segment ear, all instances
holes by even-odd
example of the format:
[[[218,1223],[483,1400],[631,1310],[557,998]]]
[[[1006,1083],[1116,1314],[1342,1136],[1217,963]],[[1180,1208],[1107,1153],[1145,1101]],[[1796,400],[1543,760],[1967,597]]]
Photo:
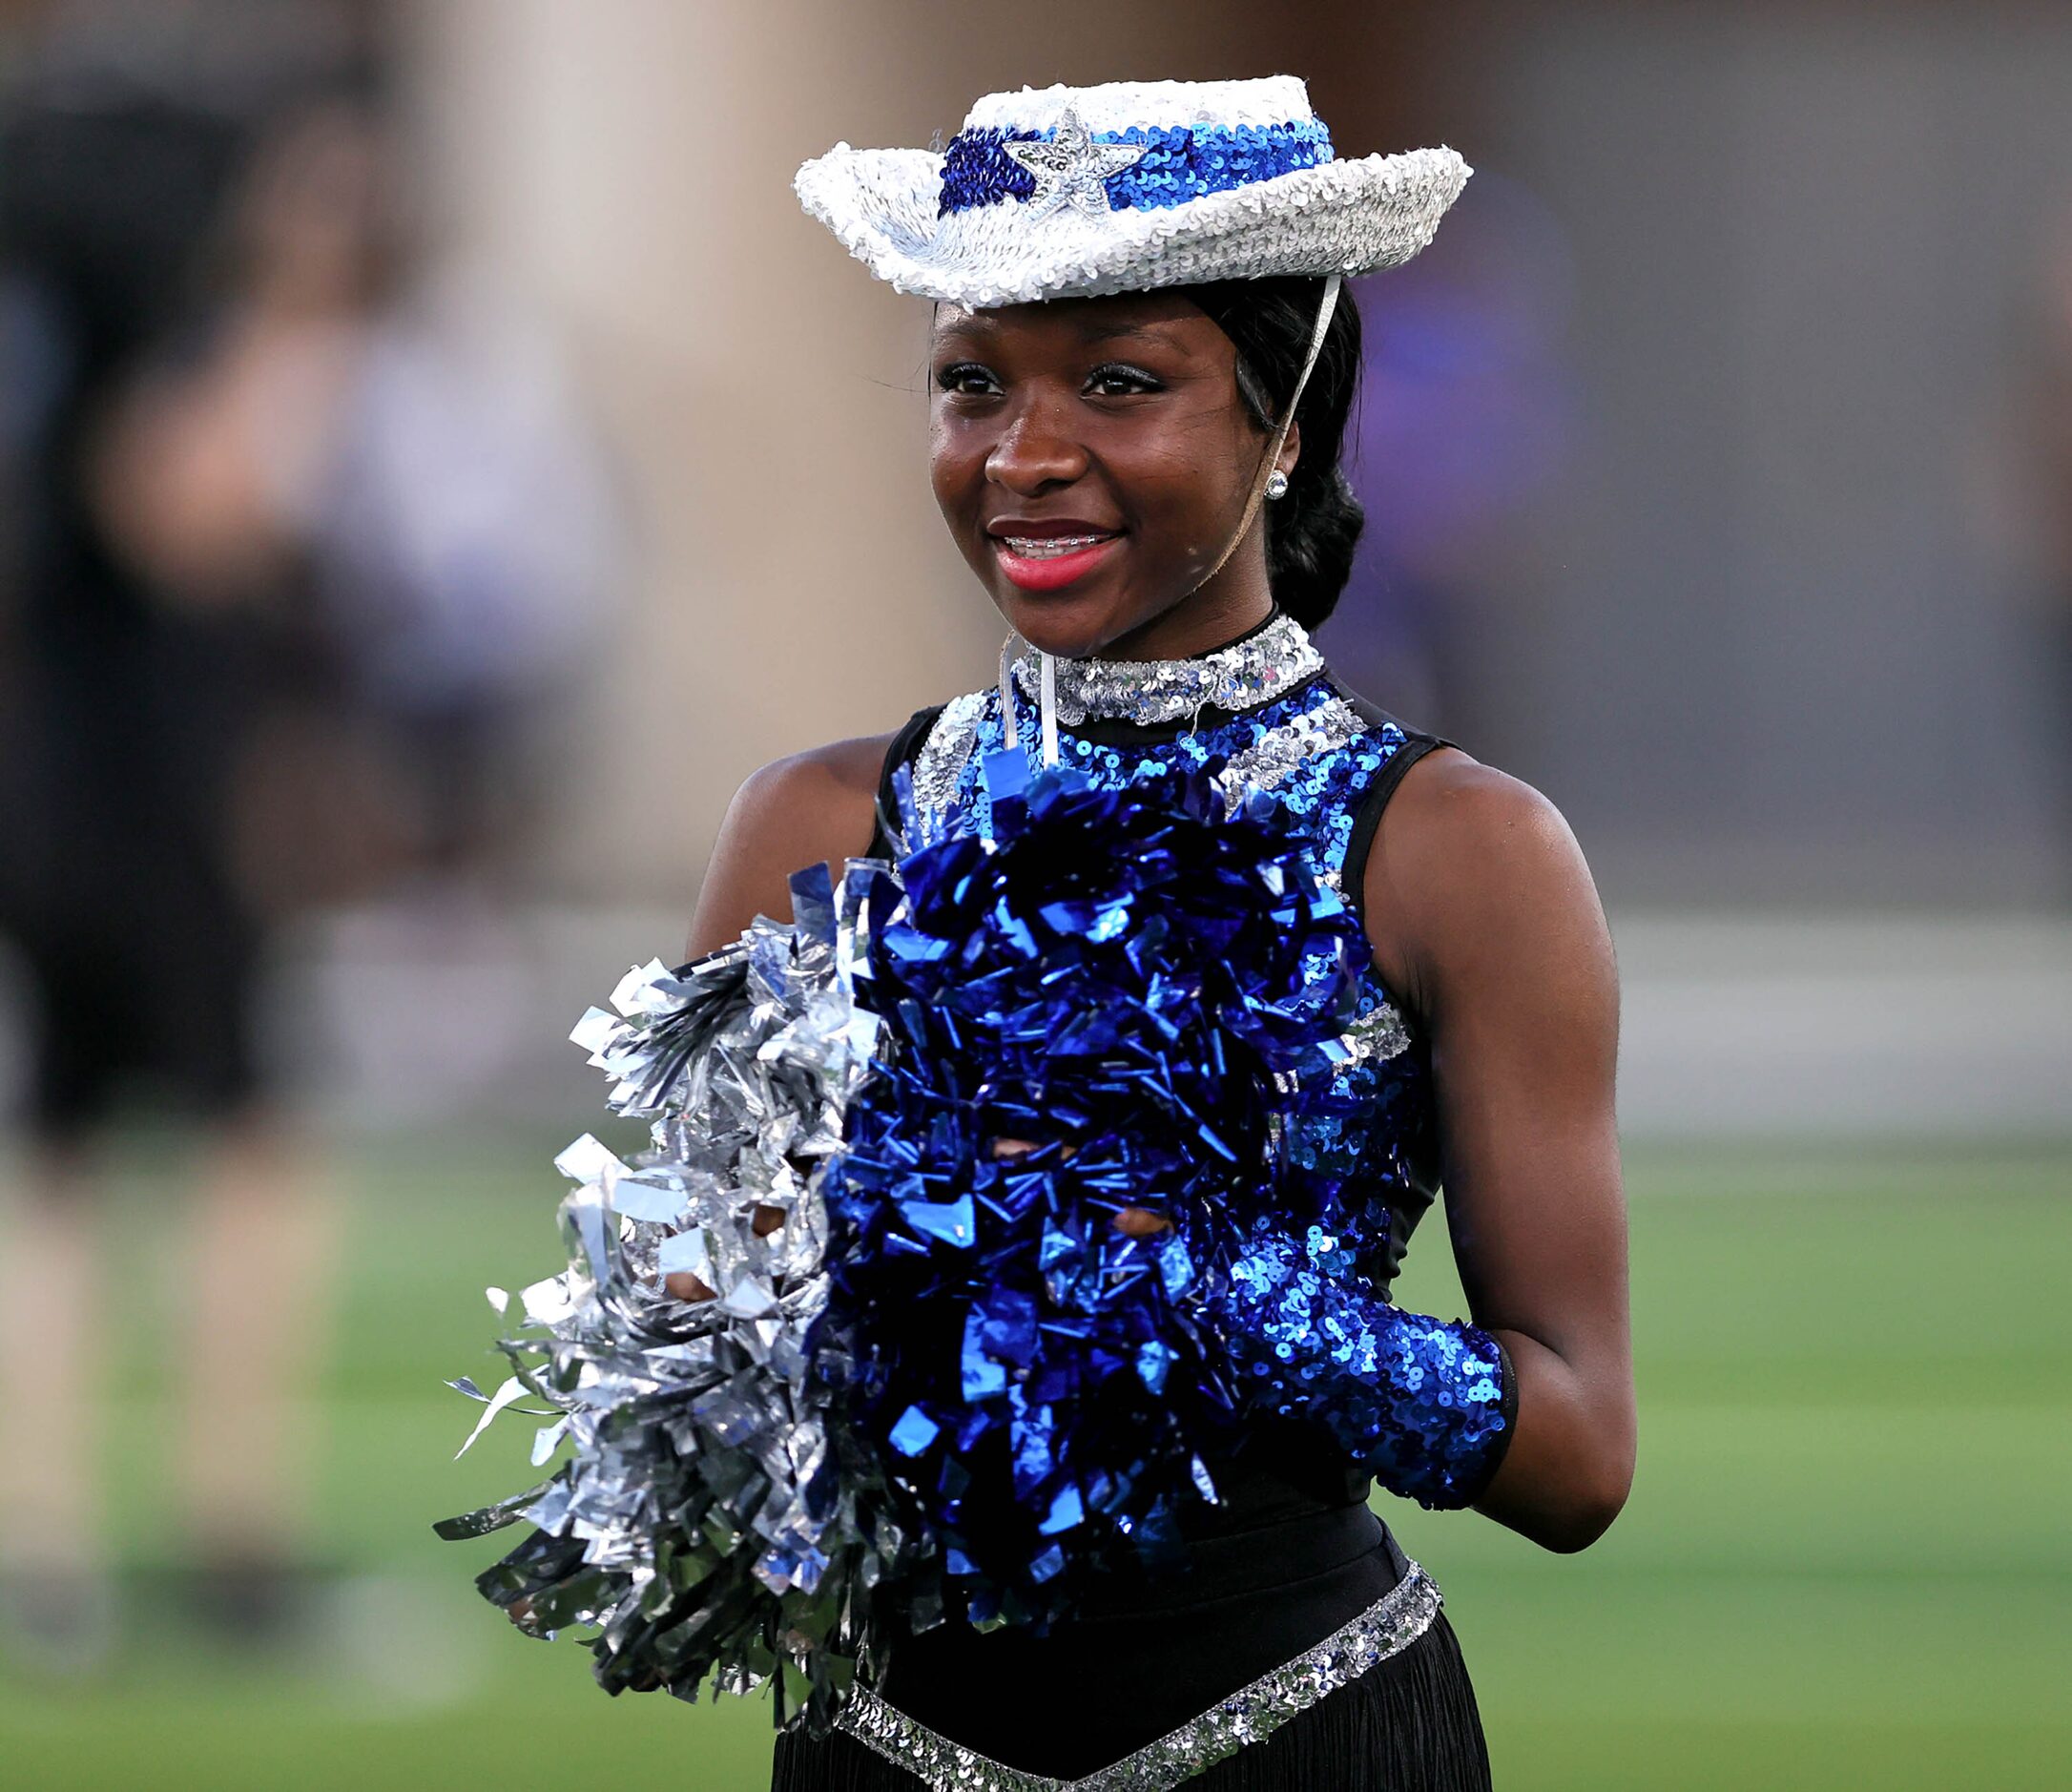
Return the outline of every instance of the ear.
[[[1301,443],[1300,423],[1292,419],[1276,463],[1278,469],[1291,478],[1300,456]]]

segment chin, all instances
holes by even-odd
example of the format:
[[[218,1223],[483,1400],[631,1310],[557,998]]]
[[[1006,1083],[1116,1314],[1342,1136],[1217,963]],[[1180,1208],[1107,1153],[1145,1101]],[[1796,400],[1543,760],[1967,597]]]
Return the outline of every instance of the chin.
[[[1062,658],[1090,657],[1158,613],[1154,610],[1145,611],[1118,594],[1098,591],[1034,594],[1010,586],[996,594],[996,604],[1010,626],[1030,647]]]

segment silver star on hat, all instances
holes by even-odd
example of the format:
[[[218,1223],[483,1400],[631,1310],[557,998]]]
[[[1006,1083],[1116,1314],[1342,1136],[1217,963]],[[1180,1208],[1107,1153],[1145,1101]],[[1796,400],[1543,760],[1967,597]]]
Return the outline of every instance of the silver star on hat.
[[[1036,189],[1029,200],[1028,221],[1041,221],[1069,204],[1088,217],[1103,218],[1110,209],[1106,180],[1136,163],[1147,152],[1147,146],[1123,142],[1095,144],[1074,110],[1066,108],[1049,141],[1007,141],[1002,145],[1007,155],[1036,177]]]

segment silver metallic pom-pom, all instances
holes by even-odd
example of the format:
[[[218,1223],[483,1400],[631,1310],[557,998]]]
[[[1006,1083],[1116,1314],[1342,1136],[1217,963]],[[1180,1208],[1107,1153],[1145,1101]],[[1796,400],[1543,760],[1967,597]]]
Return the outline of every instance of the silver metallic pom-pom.
[[[610,1076],[612,1111],[652,1119],[652,1148],[624,1161],[592,1136],[577,1139],[555,1161],[577,1185],[560,1207],[569,1268],[521,1293],[522,1326],[500,1344],[515,1371],[493,1395],[454,1383],[487,1405],[475,1432],[528,1394],[545,1404],[531,1459],[543,1467],[565,1443],[569,1456],[540,1487],[437,1528],[456,1539],[526,1520],[537,1529],[477,1583],[531,1635],[591,1626],[596,1677],[611,1691],[664,1688],[694,1700],[705,1682],[737,1693],[776,1680],[777,1722],[830,1723],[855,1676],[874,1591],[924,1566],[925,1548],[898,1518],[869,1461],[839,1437],[806,1344],[826,1302],[827,1213],[818,1188],[855,1091],[871,1071],[878,1021],[854,1002],[851,974],[874,889],[897,894],[880,863],[854,861],[837,889],[823,865],[793,878],[795,925],[760,918],[733,945],[673,971],[656,961],[627,975],[608,1011],[590,1010],[571,1035]],[[715,1298],[678,1300],[668,1282],[690,1275]]]

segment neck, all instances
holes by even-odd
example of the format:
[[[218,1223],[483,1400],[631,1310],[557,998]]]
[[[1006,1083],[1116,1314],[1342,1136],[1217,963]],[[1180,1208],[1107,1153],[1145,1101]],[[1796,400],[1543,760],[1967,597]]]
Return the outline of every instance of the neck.
[[[1272,598],[1263,596],[1254,603],[1191,610],[1186,617],[1163,615],[1108,643],[1090,657],[1120,661],[1144,661],[1189,658],[1210,653],[1262,624],[1272,613]]]
[[[1099,647],[1090,658],[1135,661],[1189,657],[1211,652],[1263,623],[1273,612],[1274,601],[1267,578],[1263,536],[1253,552],[1242,548],[1217,574],[1165,611]]]

